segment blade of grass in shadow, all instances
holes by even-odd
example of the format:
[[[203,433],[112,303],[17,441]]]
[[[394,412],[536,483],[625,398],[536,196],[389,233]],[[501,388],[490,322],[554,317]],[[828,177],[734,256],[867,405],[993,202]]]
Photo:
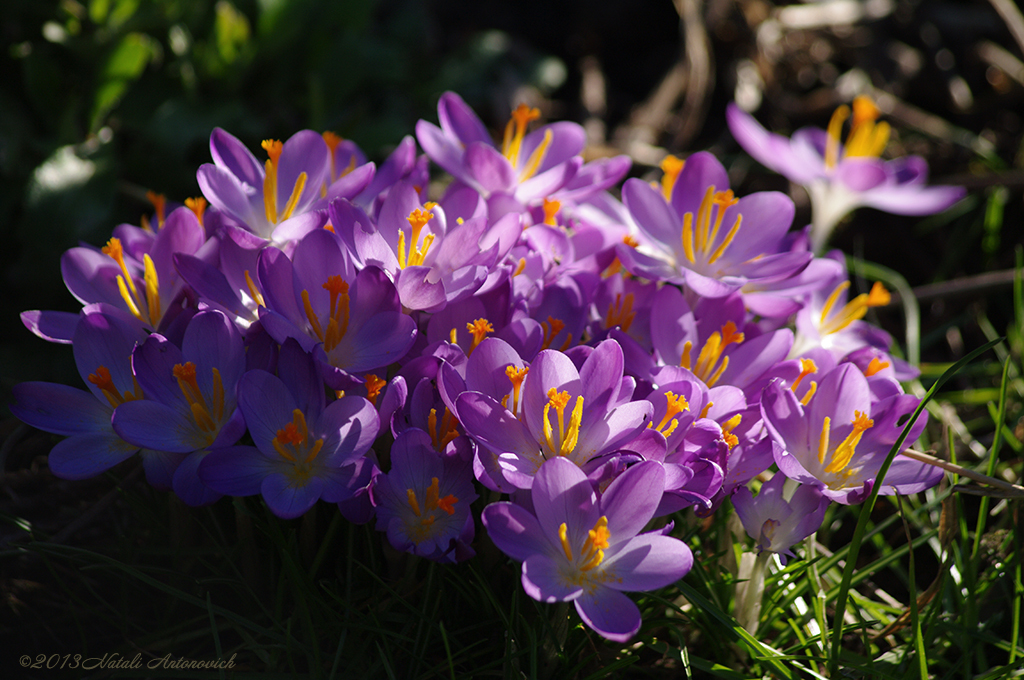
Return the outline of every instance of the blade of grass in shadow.
[[[879,471],[871,492],[861,508],[857,524],[850,542],[846,563],[835,606],[836,610],[832,633],[832,642],[828,671],[829,677],[836,677],[839,669],[840,655],[842,644],[842,624],[846,610],[847,601],[856,561],[872,509],[880,491],[885,475],[905,441],[912,427],[927,404],[942,385],[962,368],[996,345],[1000,340],[989,342],[965,356],[944,372],[926,393],[906,424],[903,431],[888,454]]]
[[[160,581],[136,568],[104,555],[84,549],[70,546],[60,546],[44,543],[31,543],[24,546],[26,550],[36,551],[66,558],[71,557],[81,558],[90,564],[102,564],[121,572],[129,577],[152,587],[181,601],[197,607],[204,612],[208,610],[206,601]],[[210,609],[217,615],[225,618],[244,628],[278,643],[285,643],[285,638],[277,632],[259,625],[231,611],[212,604]]]
[[[990,477],[994,475],[1002,443],[1002,427],[1006,414],[1006,389],[1010,363],[1008,359],[1003,362],[1002,380],[996,417],[994,421],[994,437],[990,448],[986,474]],[[980,548],[988,516],[990,500],[989,496],[981,496],[968,567],[972,581],[977,581],[982,557]],[[979,607],[976,592],[971,592],[968,602],[968,616],[965,625],[973,628],[978,622]],[[985,659],[983,649],[978,647],[973,654],[979,670],[987,668],[988,664]]]

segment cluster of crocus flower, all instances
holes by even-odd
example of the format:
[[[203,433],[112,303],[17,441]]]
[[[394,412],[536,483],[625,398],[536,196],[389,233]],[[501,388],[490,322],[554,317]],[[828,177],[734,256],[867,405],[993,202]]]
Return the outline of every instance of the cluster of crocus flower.
[[[62,259],[63,279],[83,307],[80,313],[24,312],[24,325],[51,342],[70,343],[89,392],[61,385],[26,383],[16,387],[12,412],[34,427],[67,436],[49,455],[53,473],[73,480],[95,475],[139,453],[149,482],[198,507],[228,496],[261,495],[273,514],[294,519],[324,500],[353,522],[373,522],[396,549],[448,564],[473,557],[479,519],[496,546],[522,565],[522,587],[538,601],[573,601],[584,623],[608,639],[627,641],[641,626],[639,609],[623,592],[666,587],[689,572],[694,557],[665,517],[690,507],[707,516],[731,496],[759,551],[791,556],[793,544],[814,532],[829,502],[857,503],[874,488],[880,466],[918,403],[897,381],[914,370],[892,357],[890,337],[864,320],[869,309],[889,302],[882,286],[855,296],[839,258],[815,256],[804,232],[792,232],[793,203],[779,192],[735,196],[722,165],[708,152],[666,161],[663,181],[625,180],[621,202],[608,191],[630,171],[626,157],[583,162],[583,129],[565,121],[530,129],[540,113],[522,104],[514,110],[499,144],[459,96],[447,92],[438,105],[439,126],[420,120],[416,141],[407,137],[378,169],[352,142],[306,130],[283,142],[265,140],[263,162],[230,133],[216,129],[209,142],[213,162],[197,170],[203,196],[172,207],[159,198],[154,219],[117,227],[106,246],[71,248]],[[915,492],[937,483],[942,471],[898,457],[883,481],[882,493]],[[442,195],[428,196],[430,160],[452,175]],[[785,478],[801,485],[789,502],[780,497]],[[509,498],[472,511],[483,493]],[[755,497],[747,486],[756,479],[771,479]]]

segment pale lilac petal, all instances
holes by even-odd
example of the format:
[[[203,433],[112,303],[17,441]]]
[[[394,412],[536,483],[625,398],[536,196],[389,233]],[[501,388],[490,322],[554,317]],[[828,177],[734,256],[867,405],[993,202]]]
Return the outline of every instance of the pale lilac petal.
[[[601,564],[606,573],[615,577],[607,581],[607,587],[621,591],[649,591],[667,586],[675,582],[687,574],[693,566],[693,554],[689,547],[680,540],[666,536],[651,534],[646,534],[635,537],[620,546],[616,545],[606,552],[605,561]]]

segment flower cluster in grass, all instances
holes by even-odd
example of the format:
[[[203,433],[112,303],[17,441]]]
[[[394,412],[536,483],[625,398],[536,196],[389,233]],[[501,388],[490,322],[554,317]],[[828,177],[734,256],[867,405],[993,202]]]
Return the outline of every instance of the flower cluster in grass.
[[[666,161],[662,182],[626,179],[619,200],[610,192],[631,169],[626,157],[583,162],[583,129],[570,122],[536,125],[539,110],[517,106],[497,144],[462,98],[447,92],[438,102],[439,125],[420,120],[414,138],[406,138],[378,169],[352,142],[307,130],[262,144],[264,160],[222,129],[210,136],[211,162],[197,170],[203,196],[170,210],[163,200],[141,226],[120,225],[104,247],[75,247],[62,258],[64,282],[83,306],[79,314],[25,311],[24,325],[51,342],[70,343],[88,391],[40,382],[18,385],[12,411],[26,423],[68,437],[50,453],[53,473],[74,480],[101,473],[139,452],[150,483],[197,507],[227,496],[260,495],[276,516],[295,519],[323,500],[355,523],[373,522],[396,549],[450,564],[475,556],[479,520],[498,549],[522,564],[522,588],[537,601],[572,601],[585,624],[610,640],[626,641],[641,628],[640,610],[624,593],[667,587],[688,573],[694,556],[662,518],[688,507],[708,516],[730,498],[759,551],[793,558],[792,546],[816,530],[829,503],[859,503],[873,490],[880,467],[918,403],[899,384],[915,370],[892,355],[892,339],[864,318],[890,297],[880,284],[855,296],[840,257],[814,254],[805,231],[792,231],[793,203],[779,192],[735,196],[723,166],[708,152]],[[861,169],[866,142],[850,142],[845,152],[826,140],[824,169],[813,181],[843,181],[858,172],[888,173],[885,164]],[[898,456],[879,492],[913,493],[938,483],[941,471]],[[780,145],[734,111],[729,116],[757,149]],[[452,176],[442,195],[427,196],[431,160]],[[473,512],[474,502],[508,496]],[[784,499],[783,481],[798,488]]]

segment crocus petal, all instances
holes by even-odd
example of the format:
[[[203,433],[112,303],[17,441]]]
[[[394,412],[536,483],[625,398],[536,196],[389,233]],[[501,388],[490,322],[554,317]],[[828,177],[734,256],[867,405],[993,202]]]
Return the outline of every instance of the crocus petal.
[[[522,564],[522,584],[526,593],[535,600],[548,603],[561,602],[574,600],[583,594],[583,588],[579,585],[569,582],[562,572],[563,566],[546,554],[536,554],[529,556]]]
[[[52,449],[48,457],[48,466],[54,475],[63,479],[78,480],[89,478],[105,471],[132,456],[140,448],[122,440],[112,432],[105,433],[80,434],[61,441]]]
[[[233,496],[248,496],[260,493],[262,480],[277,469],[273,462],[252,446],[234,446],[213,450],[204,456],[197,469],[197,473],[206,485],[220,493]]]
[[[618,642],[625,642],[632,638],[639,629],[642,621],[639,609],[631,599],[619,592],[606,587],[598,587],[593,592],[589,592],[575,600],[575,607],[581,618],[588,626],[607,639]]]
[[[261,492],[268,506],[274,514],[283,519],[291,519],[301,516],[311,508],[319,499],[323,490],[324,482],[318,477],[310,477],[306,483],[300,486],[296,486],[296,482],[287,475],[279,472],[275,472],[267,476],[261,484]]]
[[[647,591],[670,585],[687,574],[693,566],[693,555],[689,547],[679,539],[653,534],[646,534],[635,537],[619,546],[615,546],[606,553],[605,562],[601,563],[606,573],[616,576],[607,581],[607,587],[622,591]]]
[[[509,502],[496,502],[485,507],[481,515],[481,519],[491,539],[500,550],[516,561],[524,561],[533,555],[546,553],[552,546],[545,538],[536,517],[524,508]]]

